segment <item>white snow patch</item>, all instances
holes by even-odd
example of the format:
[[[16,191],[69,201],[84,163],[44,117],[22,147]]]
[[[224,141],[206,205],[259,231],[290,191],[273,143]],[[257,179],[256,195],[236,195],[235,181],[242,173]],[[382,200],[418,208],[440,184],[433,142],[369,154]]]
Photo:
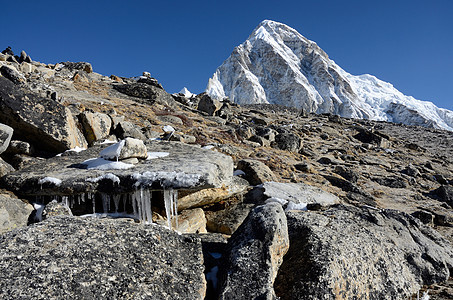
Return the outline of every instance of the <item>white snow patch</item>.
[[[192,93],[185,87],[179,92],[179,94],[183,94],[186,98],[191,98],[196,96],[196,94]]]
[[[165,152],[148,152],[147,160],[155,159],[165,157],[169,155],[171,153]]]
[[[245,172],[239,169],[237,171],[236,169],[233,173],[233,176],[240,176],[245,175]]]
[[[35,219],[36,221],[41,222],[42,220],[42,214],[45,207],[45,205],[43,204],[34,203],[33,206],[36,211],[35,215]]]
[[[99,176],[95,178],[87,178],[86,181],[96,183],[104,179],[108,179],[115,183],[119,184],[120,182],[120,178],[115,175],[111,173],[107,173],[107,174],[100,176]]]
[[[57,178],[51,177],[43,177],[45,178],[41,178],[38,182],[38,184],[42,184],[41,185],[45,183],[52,183],[57,186],[59,186],[62,182],[63,181]]]
[[[100,152],[100,157],[106,159],[115,159],[117,160],[120,155],[121,151],[125,144],[125,141],[123,140],[119,142],[107,147]]]
[[[207,146],[203,146],[202,149],[204,149],[209,150],[214,148],[216,146],[212,145],[205,145]]]
[[[172,126],[168,125],[164,125],[166,126],[162,126],[164,127],[162,128],[164,132],[168,134],[174,132],[175,130]]]
[[[291,201],[289,201],[287,206],[285,210],[285,212],[287,212],[293,210],[307,211],[307,203],[295,203]]]
[[[104,141],[100,143],[101,145],[106,144],[113,144],[117,143],[117,141],[106,139]]]
[[[272,197],[265,200],[265,202],[266,204],[271,203],[278,203],[282,205],[282,206],[287,204],[288,202],[287,200],[274,197]]]
[[[129,164],[121,162],[107,160],[103,158],[93,158],[91,159],[85,160],[82,164],[87,166],[87,169],[105,170],[116,169],[120,170],[133,168],[134,166],[133,164]]]

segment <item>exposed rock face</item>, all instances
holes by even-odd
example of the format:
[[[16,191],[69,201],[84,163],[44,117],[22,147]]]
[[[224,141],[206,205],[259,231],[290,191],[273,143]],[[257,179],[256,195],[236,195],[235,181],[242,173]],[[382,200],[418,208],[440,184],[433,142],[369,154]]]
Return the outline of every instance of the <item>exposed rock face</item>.
[[[319,188],[315,187],[302,183],[286,183],[270,182],[266,182],[261,186],[256,189],[261,189],[264,195],[270,198],[278,198],[284,200],[293,202],[297,204],[301,203],[312,204],[318,204],[321,206],[328,206],[340,203],[340,199],[336,196],[330,193],[326,192]]]
[[[33,210],[32,206],[19,199],[8,194],[4,194],[0,193],[0,234],[11,230],[16,228],[23,227],[27,225],[28,219]]]
[[[0,154],[4,152],[8,147],[12,137],[13,133],[13,128],[10,127],[4,124],[1,124],[0,122]]]
[[[444,281],[451,275],[449,271],[453,266],[453,247],[432,229],[423,225],[412,216],[392,210],[375,210],[338,206],[321,213],[303,213],[289,212],[288,217],[288,229],[290,237],[290,248],[275,283],[277,295],[284,299],[330,299],[356,297],[362,299],[404,299],[417,292],[422,284],[431,284]]]
[[[109,136],[111,127],[112,126],[112,122],[111,118],[107,115],[102,113],[92,112],[84,112],[80,115],[80,119],[84,130],[85,136],[89,144],[93,144],[94,141],[100,140]]]
[[[212,115],[221,108],[222,104],[220,101],[212,98],[208,95],[204,93],[199,96],[200,98],[199,102],[198,103],[198,110],[205,112],[209,115],[213,116]]]
[[[1,158],[0,159],[0,177],[1,177],[9,173],[14,171],[15,170],[10,164],[6,162]]]
[[[60,152],[77,147],[87,148],[87,142],[77,127],[74,119],[69,109],[63,106],[54,100],[40,97],[39,95],[30,93],[16,86],[7,79],[0,77],[0,121],[16,130],[15,137],[32,142],[37,145],[50,152]]]
[[[162,89],[145,83],[140,83],[139,82],[135,83],[121,84],[114,85],[114,88],[121,93],[126,94],[126,95],[143,99],[151,104],[155,102],[162,104],[173,105],[175,101],[171,95],[166,92]]]
[[[257,185],[263,183],[267,181],[274,181],[275,177],[272,171],[265,164],[260,161],[256,160],[246,159],[247,160],[242,160],[238,162],[237,168],[241,170],[245,173],[244,178],[252,185]]]
[[[228,241],[229,255],[227,259],[225,273],[221,278],[223,280],[219,299],[275,299],[273,285],[278,269],[289,246],[288,234],[285,215],[280,205],[273,203],[257,207],[250,214],[244,222]]]
[[[24,76],[12,67],[4,65],[0,67],[0,72],[4,77],[8,79],[15,84],[19,84],[24,82],[25,80]]]
[[[54,217],[35,225],[0,236],[0,269],[2,276],[0,283],[0,297],[4,299],[21,298],[82,298],[86,299],[103,298],[115,299],[132,297],[136,299],[204,299],[206,284],[203,272],[201,242],[195,238],[183,236],[159,226],[135,224],[131,221],[84,219],[73,217]]]
[[[417,100],[412,97],[403,95],[390,84],[370,75],[355,76],[346,72],[333,61],[328,56],[316,43],[307,39],[292,28],[281,23],[265,20],[256,28],[245,42],[234,49],[233,53],[216,71],[209,81],[206,92],[214,98],[222,99],[228,97],[233,101],[240,104],[268,103],[296,107],[306,112],[331,113],[346,117],[380,120],[453,130],[453,112],[436,106],[430,102]]]

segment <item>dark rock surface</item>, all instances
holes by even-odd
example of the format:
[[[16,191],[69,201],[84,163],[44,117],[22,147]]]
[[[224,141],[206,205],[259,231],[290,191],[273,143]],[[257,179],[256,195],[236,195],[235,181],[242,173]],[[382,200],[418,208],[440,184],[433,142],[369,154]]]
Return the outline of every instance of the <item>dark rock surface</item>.
[[[225,270],[221,277],[221,286],[219,299],[275,299],[273,285],[278,269],[289,246],[288,234],[285,214],[280,204],[272,203],[257,207],[252,211],[244,222],[233,235],[228,242],[228,251],[229,255],[226,261]]]
[[[118,91],[126,95],[134,97],[143,99],[146,103],[151,104],[155,102],[162,104],[170,105],[174,105],[175,101],[171,95],[166,92],[163,89],[144,83],[135,82],[137,83],[117,84],[112,87]]]
[[[5,78],[0,77],[0,122],[12,127],[15,131],[14,138],[32,142],[45,150],[58,153],[70,149],[77,147],[87,147],[87,142],[77,127],[74,119],[68,108],[63,106],[57,102],[48,98],[43,98],[36,94],[31,93],[17,87]]]
[[[417,292],[423,284],[431,284],[447,280],[453,267],[453,247],[436,232],[409,215],[392,210],[375,210],[341,206],[341,205],[320,213],[300,213],[292,212],[288,214],[288,229],[290,237],[290,248],[281,267],[275,284],[277,295],[284,299],[330,299],[356,297],[360,299],[404,299]]]
[[[0,236],[0,298],[5,299],[97,299],[101,298],[108,299],[132,298],[137,299],[204,299],[206,284],[203,272],[201,241],[191,237],[185,237],[160,226],[136,224],[130,221],[116,220],[83,219],[76,217],[55,217],[23,229],[13,231]]]

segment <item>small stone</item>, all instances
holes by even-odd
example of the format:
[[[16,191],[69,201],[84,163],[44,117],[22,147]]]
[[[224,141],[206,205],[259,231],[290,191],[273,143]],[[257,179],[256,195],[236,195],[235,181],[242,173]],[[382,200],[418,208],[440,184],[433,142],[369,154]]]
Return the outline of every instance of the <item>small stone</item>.
[[[275,137],[275,141],[273,145],[275,147],[279,149],[284,150],[295,153],[299,151],[301,149],[302,145],[302,140],[297,135],[290,133],[280,133]]]
[[[10,126],[3,124],[0,123],[0,154],[6,151],[10,143],[14,130]]]

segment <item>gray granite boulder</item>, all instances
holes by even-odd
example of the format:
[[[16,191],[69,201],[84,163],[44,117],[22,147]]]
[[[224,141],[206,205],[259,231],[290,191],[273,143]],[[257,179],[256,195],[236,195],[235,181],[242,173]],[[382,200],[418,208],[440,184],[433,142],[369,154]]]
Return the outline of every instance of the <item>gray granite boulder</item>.
[[[431,228],[424,225],[418,220],[407,214],[393,210],[376,210],[338,205],[323,212],[291,212],[287,214],[288,229],[290,238],[290,247],[275,282],[276,294],[283,299],[345,299],[349,298],[366,299],[406,299],[419,291],[422,285],[429,285],[447,280],[453,267],[453,248],[441,235]]]
[[[10,232],[0,236],[0,272],[2,279],[0,283],[0,298],[5,299],[172,299],[204,299],[206,286],[204,273],[202,249],[200,239],[184,236],[160,226],[137,224],[132,221],[104,219],[85,219],[77,217],[54,217],[28,227]]]
[[[225,263],[224,270],[221,275],[221,286],[219,299],[275,299],[273,286],[274,280],[277,275],[278,269],[289,246],[289,241],[285,214],[281,206],[275,203],[255,207],[244,222],[232,236],[228,242],[228,256]]]
[[[28,219],[34,208],[29,204],[9,194],[4,194],[0,193],[0,234],[11,230],[17,228],[22,227],[27,225]]]

